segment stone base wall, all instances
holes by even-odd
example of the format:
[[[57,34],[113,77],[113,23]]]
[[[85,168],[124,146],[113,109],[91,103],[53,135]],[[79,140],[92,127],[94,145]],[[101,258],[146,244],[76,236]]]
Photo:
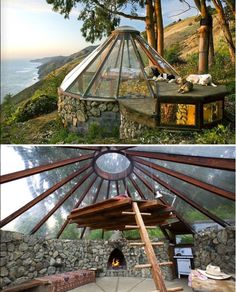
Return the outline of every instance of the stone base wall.
[[[64,95],[59,95],[58,104],[58,112],[65,127],[70,127],[73,131],[77,131],[81,133],[86,133],[88,130],[91,124],[96,124],[103,128],[109,132],[112,132],[112,128],[119,127],[120,123],[119,105],[115,99],[114,102],[90,101],[72,97]]]
[[[208,230],[198,233],[194,236],[194,242],[195,258],[194,263],[196,268],[206,269],[206,265],[210,264],[218,266],[226,273],[230,273],[235,274],[235,227],[228,227],[220,230],[214,229]]]
[[[120,138],[123,139],[133,139],[138,137],[142,137],[144,132],[148,130],[148,127],[145,125],[140,124],[134,121],[128,119],[122,114],[121,113],[120,120],[121,118],[120,129]]]
[[[71,240],[49,239],[40,238],[35,236],[27,236],[19,233],[6,231],[1,231],[0,273],[0,288],[13,284],[20,283],[29,279],[80,269],[86,269],[97,268],[97,276],[122,276],[151,277],[150,269],[135,269],[134,266],[139,263],[147,263],[146,255],[141,247],[130,247],[127,241],[123,239],[110,241],[100,240]],[[126,261],[127,269],[121,270],[108,270],[107,265],[110,254],[115,248],[119,248],[123,253]],[[166,240],[164,246],[159,247],[155,247],[155,251],[160,262],[166,261],[170,261],[168,253],[169,244]],[[170,266],[161,267],[165,279],[172,280],[174,275]]]

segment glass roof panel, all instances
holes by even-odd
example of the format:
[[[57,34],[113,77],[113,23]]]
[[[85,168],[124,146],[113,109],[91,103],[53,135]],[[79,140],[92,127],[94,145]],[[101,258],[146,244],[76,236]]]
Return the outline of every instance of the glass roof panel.
[[[159,69],[162,70],[162,73],[166,73],[172,75],[178,75],[174,68],[155,51],[144,39],[139,36],[137,36],[137,39],[141,46],[144,51],[149,52],[150,55],[154,57],[155,62]]]
[[[101,186],[101,187],[97,200],[97,202],[102,202],[100,201],[106,200],[107,196],[108,185],[108,181],[107,180],[103,180],[103,182]]]
[[[73,171],[81,168],[80,163],[75,163],[77,164],[67,166],[60,168],[48,171],[38,174],[17,180],[6,183],[1,185],[1,218],[4,218],[14,212],[21,207],[39,195],[46,191],[60,181],[60,180],[65,178],[75,172]],[[60,188],[59,190],[66,188],[68,184],[69,185],[73,184],[76,179],[78,180],[78,177],[72,181]]]
[[[234,202],[222,197],[215,194],[207,191],[176,178],[172,177],[168,175],[152,169],[152,173],[156,175],[159,178],[175,188],[176,190],[181,192],[185,197],[190,198],[194,202],[204,208],[208,210],[222,219],[227,219],[231,220],[234,219],[235,209]],[[147,166],[145,168],[150,170]]]
[[[210,184],[229,191],[234,192],[235,188],[235,176],[234,172],[216,169],[209,168],[205,167],[195,166],[179,163],[172,162],[146,158],[141,158],[144,160],[150,161],[156,164],[164,167],[168,169],[173,170],[178,172],[200,180],[206,182]]]
[[[112,38],[108,38],[104,43],[99,46],[90,54],[70,72],[66,75],[60,87],[61,87],[61,89],[65,91],[75,80],[91,62],[97,55],[101,53],[105,46],[106,47],[109,43],[111,39]]]
[[[123,54],[122,68],[121,72],[119,88],[119,97],[126,98],[138,98],[151,97],[152,95],[151,91],[149,90],[147,81],[142,71],[141,66],[141,60],[138,59],[138,52],[135,52],[135,49],[131,40],[131,38],[127,38],[124,43]]]
[[[1,145],[1,175],[30,168],[48,164],[62,160],[67,159],[79,157],[82,155],[93,153],[94,151],[83,149],[72,149],[68,148],[67,151],[60,147],[48,146],[44,147],[40,146],[19,146]]]
[[[107,59],[103,65],[99,73],[96,77],[91,88],[88,93],[89,96],[97,96],[103,98],[111,98],[111,97],[115,98],[117,97],[117,93],[119,78],[120,69],[122,53],[121,44],[122,41],[121,38],[116,41],[115,45],[111,50],[109,55]]]
[[[80,94],[81,95],[85,94],[90,84],[90,83],[96,75],[99,69],[106,57],[115,41],[115,39],[114,39],[109,43],[108,43],[106,47],[103,51],[96,55],[96,58],[91,60],[91,64],[87,62],[87,67],[82,73],[77,75],[79,77],[75,79],[75,80],[68,88],[66,91],[76,94]]]
[[[124,171],[129,167],[131,162],[130,161],[127,157],[122,154],[113,152],[111,153],[105,153],[105,154],[100,156],[96,161],[97,166],[101,169],[106,172],[113,173],[118,173]]]
[[[225,145],[217,146],[194,146],[188,145],[187,147],[184,145],[179,146],[179,145],[174,146],[170,145],[161,146],[155,145],[157,146],[140,146],[134,147],[131,149],[126,150],[129,151],[138,151],[168,153],[175,154],[179,154],[191,156],[199,156],[210,157],[235,158],[236,156],[235,147],[233,146],[223,146]]]

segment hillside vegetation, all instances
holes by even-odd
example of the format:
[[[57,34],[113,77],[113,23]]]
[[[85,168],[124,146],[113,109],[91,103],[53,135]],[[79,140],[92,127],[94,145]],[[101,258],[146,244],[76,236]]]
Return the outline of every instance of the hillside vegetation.
[[[117,135],[110,137],[104,137],[103,131],[97,126],[91,127],[87,136],[81,136],[74,133],[70,133],[63,127],[57,114],[57,89],[61,83],[65,75],[69,72],[87,56],[96,47],[90,46],[79,52],[67,57],[61,56],[50,58],[44,58],[36,61],[43,63],[39,68],[40,81],[22,91],[14,96],[6,96],[4,102],[1,106],[1,116],[2,120],[1,135],[1,142],[9,144],[28,143],[40,144],[45,143],[127,143],[204,143],[215,144],[234,143],[234,125],[227,122],[211,130],[204,130],[199,133],[185,132],[172,132],[161,130],[150,130],[141,138],[134,140],[120,140]],[[197,30],[199,26],[199,20],[191,17],[172,24],[165,28],[165,58],[173,65],[182,76],[197,72],[198,53],[198,37]],[[226,45],[223,38],[219,25],[215,25],[214,29],[216,57],[215,63],[210,69],[214,82],[226,85],[230,92],[226,99],[226,104],[227,116],[232,120],[234,116],[234,94],[235,90],[234,67],[231,63]],[[215,16],[213,22],[217,22]]]

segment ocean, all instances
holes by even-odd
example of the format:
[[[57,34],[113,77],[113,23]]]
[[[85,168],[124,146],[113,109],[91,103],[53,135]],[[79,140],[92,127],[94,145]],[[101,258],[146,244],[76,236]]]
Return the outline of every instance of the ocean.
[[[2,60],[1,63],[1,103],[6,95],[10,93],[11,94],[13,95],[21,91],[27,87],[35,83],[39,80],[38,77],[38,71],[37,67],[41,64],[40,63],[32,62],[31,63],[29,59],[16,59],[12,60]]]

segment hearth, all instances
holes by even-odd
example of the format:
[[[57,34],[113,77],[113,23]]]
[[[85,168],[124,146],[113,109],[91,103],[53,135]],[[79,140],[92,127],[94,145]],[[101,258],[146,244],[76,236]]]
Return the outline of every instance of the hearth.
[[[111,253],[108,260],[107,269],[114,270],[126,269],[126,261],[124,256],[121,250],[117,248],[115,248]]]

